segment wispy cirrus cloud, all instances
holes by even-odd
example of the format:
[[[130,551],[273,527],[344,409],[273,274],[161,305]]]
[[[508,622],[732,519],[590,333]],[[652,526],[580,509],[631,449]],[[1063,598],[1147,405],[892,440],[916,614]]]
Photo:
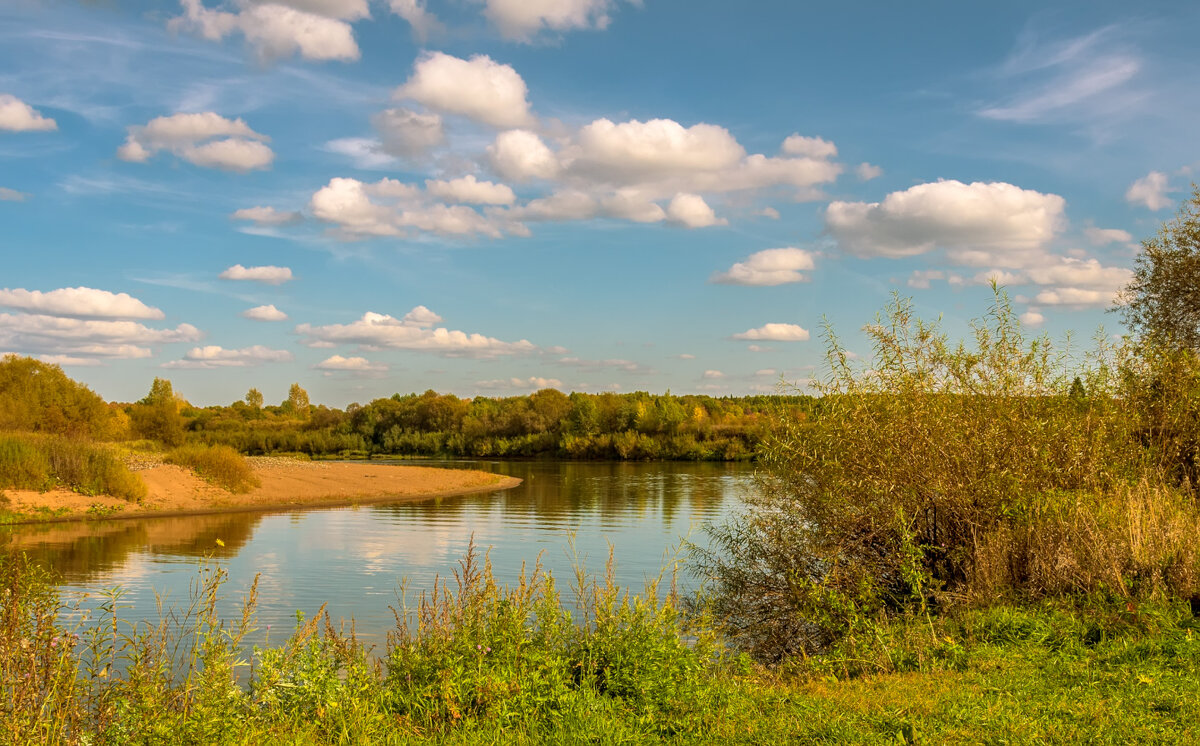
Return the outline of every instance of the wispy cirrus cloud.
[[[1126,118],[1135,114],[1149,94],[1147,87],[1139,82],[1146,67],[1145,57],[1116,26],[1109,26],[1082,35],[1065,38],[1054,38],[1029,28],[1021,35],[1014,49],[1004,61],[989,72],[998,90],[993,100],[977,109],[977,115],[986,119],[1023,124],[1063,123],[1079,125],[1098,134],[1112,120]]]

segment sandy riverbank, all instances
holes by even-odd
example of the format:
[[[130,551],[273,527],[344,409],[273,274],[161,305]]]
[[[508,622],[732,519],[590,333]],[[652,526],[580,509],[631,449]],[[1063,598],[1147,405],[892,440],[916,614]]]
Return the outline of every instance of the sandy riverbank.
[[[139,504],[105,496],[87,496],[61,489],[44,492],[5,489],[9,502],[6,511],[27,517],[29,521],[72,520],[101,516],[111,518],[176,515],[317,506],[331,506],[375,502],[412,501],[512,488],[522,482],[518,479],[479,471],[388,464],[308,462],[266,458],[249,460],[263,484],[247,494],[232,494],[201,479],[188,469],[164,463],[137,471],[148,487],[148,496]]]

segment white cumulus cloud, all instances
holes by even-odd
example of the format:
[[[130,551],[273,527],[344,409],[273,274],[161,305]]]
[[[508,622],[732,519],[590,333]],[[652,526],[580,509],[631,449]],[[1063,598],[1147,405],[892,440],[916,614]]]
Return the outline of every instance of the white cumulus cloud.
[[[728,221],[723,218],[718,218],[712,209],[699,194],[678,193],[671,201],[666,211],[667,216],[671,221],[684,227],[693,228],[708,227],[718,225],[726,225]]]
[[[289,318],[285,313],[272,304],[254,307],[243,311],[240,315],[244,318],[257,321],[272,322],[283,321]]]
[[[838,152],[835,144],[820,137],[809,137],[795,133],[784,140],[781,150],[788,155],[805,156],[815,158],[829,158],[836,157]]]
[[[359,238],[377,236],[399,236],[414,232],[425,232],[443,235],[484,235],[495,238],[501,236],[504,230],[514,229],[511,219],[503,215],[491,217],[463,204],[450,205],[431,201],[432,196],[414,185],[389,179],[367,184],[356,179],[339,177],[333,179],[311,197],[309,209],[316,218],[335,225],[338,233],[345,238]],[[445,194],[480,197],[497,198],[506,187],[485,182],[476,182],[459,179],[452,187],[451,182],[430,182]]]
[[[600,118],[557,139],[554,150],[536,133],[526,130],[512,130],[500,133],[488,150],[488,159],[495,172],[508,179],[522,182],[538,179],[557,181],[560,191],[578,191],[603,201],[619,191],[626,200],[644,203],[666,200],[679,193],[704,195],[792,186],[796,200],[808,200],[820,197],[819,185],[836,180],[843,166],[826,158],[800,157],[769,157],[762,154],[749,154],[726,128],[704,122],[685,126],[671,119],[632,120],[620,122]]]
[[[1166,194],[1171,191],[1166,173],[1154,171],[1133,182],[1126,192],[1125,197],[1129,203],[1143,206],[1151,210],[1160,210],[1170,206],[1173,202]]]
[[[0,306],[32,313],[75,318],[110,319],[163,319],[165,314],[159,309],[152,307],[125,293],[117,293],[86,287],[76,287],[45,291],[7,288],[0,290]]]
[[[0,348],[32,353],[68,355],[76,357],[99,358],[146,358],[152,355],[151,347],[172,343],[199,341],[203,334],[191,324],[181,324],[173,329],[154,329],[132,320],[84,319],[37,314],[16,314],[0,313]]]
[[[186,161],[200,166],[241,172],[269,168],[274,158],[274,153],[264,142],[268,137],[254,131],[241,119],[231,120],[212,112],[184,113],[157,117],[145,125],[129,127],[126,141],[117,151],[118,158],[133,162],[145,162],[161,151],[167,151]]]
[[[0,130],[17,132],[36,131],[52,131],[57,129],[57,124],[54,119],[46,117],[23,101],[10,94],[0,94]]]
[[[1043,314],[1037,311],[1030,310],[1021,314],[1019,318],[1022,325],[1035,328],[1043,324],[1045,320],[1045,318]]]
[[[363,357],[346,357],[339,355],[334,355],[313,366],[316,370],[358,373],[373,373],[384,372],[388,370],[388,366],[380,363],[374,363]]]
[[[503,177],[519,182],[523,182],[533,179],[553,179],[560,173],[560,165],[557,157],[536,133],[523,129],[513,129],[499,133],[493,143],[487,147],[487,154],[493,169]]]
[[[516,197],[512,189],[506,185],[485,181],[479,181],[472,174],[452,180],[429,180],[425,181],[427,193],[450,202],[487,205],[510,205],[515,201]]]
[[[956,263],[970,265],[1012,266],[1024,262],[1028,253],[1039,251],[1062,227],[1065,202],[1060,196],[1024,189],[1004,182],[966,184],[952,179],[919,185],[887,195],[883,201],[874,203],[833,201],[826,209],[825,224],[842,249],[857,256],[903,257],[927,253],[939,247],[944,248]]]
[[[810,337],[810,333],[799,325],[787,323],[768,323],[760,327],[751,329],[744,332],[734,334],[732,338],[738,340],[787,342],[796,341],[807,341]]]
[[[220,41],[233,34],[240,33],[260,60],[267,62],[298,54],[305,59],[322,61],[333,60],[357,60],[360,54],[351,25],[341,18],[357,18],[359,12],[366,13],[366,3],[278,2],[263,3],[245,2],[234,12],[210,9],[200,0],[180,0],[185,14],[168,21],[168,29],[193,34],[210,41]],[[309,11],[316,6],[352,9],[342,11],[333,17]]]
[[[498,128],[522,127],[532,123],[525,81],[511,66],[496,62],[486,55],[476,55],[466,60],[440,52],[425,53],[415,64],[412,75],[407,82],[396,90],[395,95],[397,99],[410,99],[442,112],[461,115]]]
[[[469,333],[433,326],[436,315],[419,305],[401,320],[389,315],[367,312],[359,319],[348,324],[334,324],[319,326],[304,323],[296,327],[296,332],[302,337],[305,344],[323,343],[348,344],[379,348],[424,351],[451,356],[484,357],[535,353],[539,349],[527,340],[508,342],[476,333]]]
[[[724,127],[703,123],[686,128],[673,120],[657,119],[644,122],[636,120],[618,123],[605,119],[598,119],[580,129],[565,156],[570,162],[572,171],[616,183],[634,183],[651,179],[657,180],[731,168],[745,156],[745,150]]]
[[[165,363],[160,367],[179,369],[211,369],[231,367],[252,367],[270,363],[281,363],[293,361],[294,357],[291,352],[284,350],[276,350],[260,345],[237,349],[228,349],[215,345],[194,348],[187,352],[182,359]]]
[[[247,267],[237,263],[223,271],[219,276],[222,279],[240,281],[254,281],[272,285],[280,285],[293,279],[291,268],[270,265]]]
[[[815,267],[813,253],[792,247],[763,250],[752,254],[746,260],[733,264],[727,271],[715,273],[709,281],[721,284],[752,286],[771,286],[808,281],[808,276],[802,273]]]
[[[0,201],[8,201],[21,202],[27,199],[28,195],[20,191],[5,187],[0,187]]]

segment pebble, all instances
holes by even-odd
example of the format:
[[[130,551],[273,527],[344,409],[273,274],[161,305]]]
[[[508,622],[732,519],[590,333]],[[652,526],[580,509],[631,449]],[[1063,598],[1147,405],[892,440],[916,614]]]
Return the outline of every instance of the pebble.
[[[264,470],[279,469],[283,468],[292,469],[300,468],[311,469],[328,469],[328,464],[320,462],[304,460],[295,458],[276,456],[253,456],[246,458],[253,468]]]

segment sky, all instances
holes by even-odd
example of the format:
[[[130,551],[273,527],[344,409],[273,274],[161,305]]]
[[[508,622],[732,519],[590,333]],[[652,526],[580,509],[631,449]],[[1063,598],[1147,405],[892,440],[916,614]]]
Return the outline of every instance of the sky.
[[[957,338],[991,305],[991,280],[1005,287],[1024,326],[1052,337],[1121,334],[1120,316],[1106,311],[1128,279],[1139,244],[1172,215],[1200,169],[1200,55],[1194,43],[1200,5],[1191,2],[821,3],[676,0],[230,0],[44,2],[10,0],[0,7],[0,348],[55,363],[109,400],[137,400],[157,375],[195,404],[230,403],[255,386],[273,403],[298,381],[315,401],[333,405],[428,389],[468,396],[507,396],[538,390],[754,394],[822,376],[827,324],[853,354],[870,357],[862,327],[898,293]]]

